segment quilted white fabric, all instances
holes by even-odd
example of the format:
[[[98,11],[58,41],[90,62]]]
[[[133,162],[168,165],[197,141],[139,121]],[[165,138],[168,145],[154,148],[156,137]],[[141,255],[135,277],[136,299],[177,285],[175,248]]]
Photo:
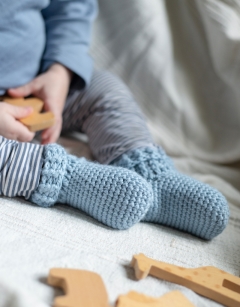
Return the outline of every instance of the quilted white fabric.
[[[109,295],[109,301],[113,304],[118,295],[134,290],[153,296],[159,296],[174,289],[179,289],[198,307],[221,306],[216,303],[200,296],[185,288],[150,277],[137,282],[129,265],[133,254],[142,252],[155,259],[191,268],[208,265],[213,265],[238,276],[240,267],[239,255],[240,251],[240,166],[239,162],[240,152],[240,108],[240,8],[239,1],[209,0],[173,0],[169,1],[157,0],[100,0],[100,14],[95,26],[92,53],[98,67],[110,70],[121,76],[132,90],[143,108],[156,141],[161,144],[172,157],[180,170],[196,177],[219,189],[227,198],[230,204],[231,216],[227,229],[210,243],[166,227],[145,223],[141,223],[126,231],[111,230],[73,208],[58,205],[50,209],[40,208],[25,201],[4,198],[0,198],[0,307],[45,307],[50,306],[55,296],[62,293],[46,284],[46,279],[50,268],[55,267],[76,268],[95,271],[102,276]],[[61,140],[68,150],[76,154],[89,156],[89,151],[85,144],[67,138]]]

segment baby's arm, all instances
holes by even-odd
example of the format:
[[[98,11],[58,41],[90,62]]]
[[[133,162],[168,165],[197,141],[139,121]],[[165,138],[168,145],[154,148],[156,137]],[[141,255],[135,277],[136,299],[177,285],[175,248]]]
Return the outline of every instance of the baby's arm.
[[[96,14],[97,8],[96,0],[67,0],[69,1],[52,0],[49,6],[41,12],[45,20],[47,40],[46,43],[46,48],[42,60],[42,65],[41,70],[46,71],[52,64],[57,62],[63,65],[83,79],[84,83],[89,83],[92,73],[92,61],[88,54],[89,45],[90,43],[91,29],[93,20]]]
[[[71,78],[73,73],[82,79],[83,85],[88,84],[91,78],[92,70],[92,61],[88,54],[88,48],[90,40],[90,32],[93,19],[96,13],[97,6],[95,0],[71,0],[67,1],[59,0],[52,0],[49,6],[42,11],[43,16],[45,20],[47,38],[45,51],[42,58],[41,74],[31,82],[19,88],[9,90],[8,94],[15,97],[22,97],[32,94],[44,101],[45,105],[45,109],[53,112],[56,120],[56,124],[42,133],[42,143],[45,144],[55,142],[58,138],[61,131],[62,123],[62,113],[69,88]]]

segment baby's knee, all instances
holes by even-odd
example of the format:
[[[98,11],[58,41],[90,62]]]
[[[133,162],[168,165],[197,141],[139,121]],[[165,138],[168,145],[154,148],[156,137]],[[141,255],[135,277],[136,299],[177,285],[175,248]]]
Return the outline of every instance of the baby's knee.
[[[109,95],[111,95],[115,97],[130,97],[132,96],[129,90],[122,80],[117,76],[107,71],[102,71],[96,70],[93,75],[92,82],[92,87],[98,90],[98,94],[102,97],[109,97]]]

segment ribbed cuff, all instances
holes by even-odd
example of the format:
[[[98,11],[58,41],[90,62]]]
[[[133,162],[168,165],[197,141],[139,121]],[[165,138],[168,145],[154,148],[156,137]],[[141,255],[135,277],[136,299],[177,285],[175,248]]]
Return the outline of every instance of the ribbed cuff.
[[[61,189],[63,184],[64,175],[66,171],[68,161],[66,151],[60,146],[56,144],[45,145],[44,148],[42,158],[42,168],[40,176],[40,181],[38,186],[36,190],[32,194],[29,200],[38,205],[44,207],[48,207],[52,206],[57,202],[59,195]]]

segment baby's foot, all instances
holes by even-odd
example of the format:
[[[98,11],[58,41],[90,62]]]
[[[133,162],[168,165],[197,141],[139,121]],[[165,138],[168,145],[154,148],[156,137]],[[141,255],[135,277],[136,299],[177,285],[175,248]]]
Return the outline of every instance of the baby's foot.
[[[85,159],[66,154],[65,150],[60,145],[52,144],[44,147],[43,156],[43,168],[41,173],[39,186],[32,194],[30,200],[35,203],[41,206],[46,207],[52,206],[57,202],[70,205],[74,207],[82,210],[99,221],[111,227],[118,229],[126,229],[138,222],[145,216],[153,200],[152,191],[151,186],[140,176],[134,172],[127,170],[127,169],[90,162]]]
[[[148,181],[152,185],[154,199],[153,204],[142,221],[157,223],[173,227],[200,237],[204,239],[211,239],[223,231],[227,224],[229,216],[229,209],[226,200],[220,192],[206,184],[200,182],[178,172],[173,166],[171,161],[161,148],[157,147],[137,149],[123,155],[114,161],[112,164],[127,168],[135,171]]]

